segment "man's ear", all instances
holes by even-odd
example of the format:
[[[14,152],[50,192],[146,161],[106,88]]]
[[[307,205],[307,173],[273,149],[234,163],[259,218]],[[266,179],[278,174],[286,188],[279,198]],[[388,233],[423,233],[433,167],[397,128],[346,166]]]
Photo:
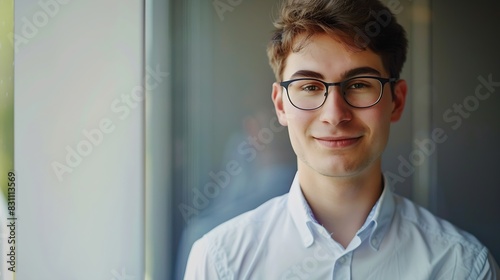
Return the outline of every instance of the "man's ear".
[[[286,126],[287,126],[287,121],[286,114],[284,109],[283,96],[284,89],[278,84],[280,83],[275,82],[274,84],[273,82],[272,93],[272,98],[278,119],[281,125]]]
[[[398,80],[394,86],[394,92],[392,103],[393,101],[393,109],[391,115],[391,122],[397,122],[401,118],[405,105],[407,93],[407,84],[405,80]]]

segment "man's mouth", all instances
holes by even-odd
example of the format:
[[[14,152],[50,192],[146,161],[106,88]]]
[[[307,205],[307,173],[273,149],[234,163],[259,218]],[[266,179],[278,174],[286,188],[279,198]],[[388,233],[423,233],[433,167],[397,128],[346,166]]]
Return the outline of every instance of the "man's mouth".
[[[314,137],[314,138],[317,142],[323,146],[330,148],[346,148],[351,146],[354,145],[359,142],[362,137],[363,136],[337,136],[333,137],[327,136],[329,137]]]

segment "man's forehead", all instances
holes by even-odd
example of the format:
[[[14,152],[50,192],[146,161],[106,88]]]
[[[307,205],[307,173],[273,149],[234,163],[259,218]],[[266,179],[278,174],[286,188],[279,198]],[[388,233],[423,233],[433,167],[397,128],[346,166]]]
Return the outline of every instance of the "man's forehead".
[[[381,75],[385,72],[383,66],[381,58],[379,55],[370,50],[365,50],[353,49],[336,37],[324,34],[319,34],[311,36],[301,35],[303,37],[297,38],[297,45],[300,47],[289,53],[287,57],[283,73],[285,79],[295,76],[304,74],[308,71],[319,73],[320,74],[308,73],[312,75],[306,77],[313,77],[320,78],[319,75],[326,76],[334,75],[338,77],[343,76],[351,76],[359,73],[368,74]]]
[[[352,68],[348,69],[338,75],[342,78],[349,78],[361,75],[367,75],[382,76],[382,73],[378,70],[374,68],[366,66],[362,67],[360,67]],[[290,79],[306,77],[310,78],[314,78],[323,80],[326,79],[324,75],[320,72],[318,72],[310,70],[301,69],[293,73],[290,77]]]
[[[312,48],[317,48],[317,47],[341,49],[348,52],[353,53],[362,52],[366,50],[365,48],[360,48],[355,46],[349,42],[346,36],[339,33],[331,32],[333,33],[319,32],[321,33],[308,34],[304,32],[297,35],[294,39],[292,45],[292,49],[291,53],[298,53],[309,50]]]

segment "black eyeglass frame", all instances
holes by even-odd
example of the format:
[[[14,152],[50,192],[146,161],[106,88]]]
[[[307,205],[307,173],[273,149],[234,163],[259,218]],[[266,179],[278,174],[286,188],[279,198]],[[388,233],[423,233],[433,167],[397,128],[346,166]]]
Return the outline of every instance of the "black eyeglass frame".
[[[318,79],[312,78],[300,78],[279,82],[280,86],[284,87],[287,93],[287,96],[292,105],[298,109],[308,111],[315,110],[323,106],[328,96],[330,86],[338,86],[342,89],[344,84],[345,84],[352,80],[363,78],[372,78],[378,80],[381,85],[381,90],[378,98],[372,105],[366,106],[361,107],[350,104],[346,98],[346,94],[344,90],[342,90],[342,96],[345,102],[352,107],[357,108],[369,108],[374,106],[379,103],[383,95],[384,89],[385,84],[389,82],[393,84],[399,80],[396,78],[385,78],[374,76],[357,76],[339,82],[329,83]],[[295,105],[291,99],[288,91],[288,87],[291,83],[302,80],[313,80],[324,84],[326,88],[326,92],[324,94],[325,97],[322,103],[318,106],[314,108],[308,109],[301,108]],[[391,86],[391,93],[393,90],[393,86]]]

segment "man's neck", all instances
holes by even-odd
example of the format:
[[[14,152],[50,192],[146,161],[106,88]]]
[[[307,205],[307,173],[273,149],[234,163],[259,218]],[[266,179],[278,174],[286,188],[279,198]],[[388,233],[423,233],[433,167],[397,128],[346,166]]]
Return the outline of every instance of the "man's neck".
[[[336,241],[346,248],[357,232],[362,226],[374,205],[381,195],[383,187],[383,183],[381,171],[380,162],[377,163],[357,176],[349,177],[330,177],[319,174],[303,163],[299,162],[298,167],[299,178],[302,191],[318,222],[321,223]]]

